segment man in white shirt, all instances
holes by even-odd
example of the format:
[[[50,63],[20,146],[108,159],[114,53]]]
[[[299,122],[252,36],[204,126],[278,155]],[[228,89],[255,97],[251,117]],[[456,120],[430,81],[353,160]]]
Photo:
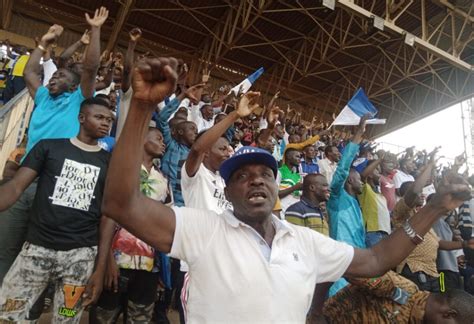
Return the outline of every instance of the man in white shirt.
[[[319,169],[321,174],[325,176],[329,184],[331,184],[333,176],[337,167],[337,164],[341,158],[341,154],[337,148],[338,147],[331,145],[326,146],[324,151],[325,153],[325,158],[318,161]]]
[[[225,196],[233,204],[234,212],[227,211],[220,215],[210,211],[186,208],[170,208],[141,194],[137,185],[141,159],[140,155],[149,117],[157,104],[174,90],[177,77],[173,69],[177,62],[172,58],[144,59],[136,64],[133,82],[134,96],[122,136],[116,147],[110,163],[104,198],[103,212],[134,234],[157,249],[189,263],[192,281],[187,315],[189,322],[223,322],[227,323],[244,322],[280,322],[305,323],[316,283],[335,281],[343,275],[349,277],[368,277],[379,276],[398,264],[410,253],[419,242],[417,238],[427,233],[435,221],[447,211],[457,207],[471,195],[468,185],[458,184],[442,188],[438,194],[406,224],[406,229],[397,231],[370,249],[356,249],[344,243],[335,241],[307,228],[292,225],[273,216],[272,211],[278,195],[278,187],[275,179],[277,172],[277,163],[269,152],[253,147],[243,147],[220,166],[220,173],[226,182]],[[247,93],[244,97],[251,105],[258,95]]]
[[[210,128],[214,125],[214,111],[212,105],[209,103],[205,103],[201,105],[201,102],[199,105],[191,106],[190,111],[189,117],[188,119],[196,124],[198,129],[198,133],[199,133]]]
[[[232,205],[226,198],[224,192],[225,183],[218,170],[223,162],[229,158],[229,142],[223,135],[233,124],[237,119],[245,117],[251,114],[258,105],[255,105],[250,109],[248,103],[243,100],[236,111],[232,112],[219,122],[209,129],[200,135],[192,146],[181,172],[181,186],[185,206],[195,208],[206,210],[210,210],[220,214],[228,209],[232,210]],[[187,286],[191,280],[187,275],[184,280],[184,285],[181,297],[183,308],[183,314],[180,309],[180,317],[184,317],[188,296],[188,291]],[[180,272],[188,272],[190,267],[182,260],[180,268]]]
[[[397,171],[393,178],[393,179],[397,193],[401,186],[404,182],[411,182],[415,181],[414,177],[410,174],[415,170],[415,165],[412,159],[408,158],[403,158],[405,159],[401,159],[399,163],[400,167]]]

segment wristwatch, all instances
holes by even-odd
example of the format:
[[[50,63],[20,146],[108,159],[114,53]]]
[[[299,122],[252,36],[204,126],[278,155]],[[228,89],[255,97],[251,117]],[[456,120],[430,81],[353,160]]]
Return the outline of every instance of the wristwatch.
[[[403,229],[405,232],[409,237],[414,244],[417,245],[421,244],[424,240],[424,238],[417,233],[416,232],[408,221],[408,220],[404,223],[403,228]]]

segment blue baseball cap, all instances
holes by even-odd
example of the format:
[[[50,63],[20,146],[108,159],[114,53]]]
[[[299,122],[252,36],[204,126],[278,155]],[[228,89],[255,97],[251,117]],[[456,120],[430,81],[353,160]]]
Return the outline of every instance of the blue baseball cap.
[[[276,178],[278,170],[278,166],[277,162],[271,154],[265,150],[257,147],[247,146],[243,146],[231,157],[222,163],[219,171],[226,184],[228,184],[228,182],[233,173],[242,166],[248,164],[262,164],[271,168]]]

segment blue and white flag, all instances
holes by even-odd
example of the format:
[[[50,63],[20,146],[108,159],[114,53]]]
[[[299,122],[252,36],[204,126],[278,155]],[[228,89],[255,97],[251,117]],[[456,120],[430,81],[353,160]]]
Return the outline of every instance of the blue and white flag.
[[[385,124],[386,120],[384,119],[378,119],[374,118],[378,112],[378,111],[375,107],[369,100],[362,88],[359,88],[351,99],[347,104],[342,110],[333,122],[332,125],[358,125],[362,117],[366,114],[370,114],[371,119],[367,120],[367,124]]]
[[[250,75],[240,83],[231,89],[228,94],[233,93],[238,96],[239,90],[242,86],[242,93],[247,93],[250,88],[255,81],[262,75],[264,71],[264,67],[260,68]]]

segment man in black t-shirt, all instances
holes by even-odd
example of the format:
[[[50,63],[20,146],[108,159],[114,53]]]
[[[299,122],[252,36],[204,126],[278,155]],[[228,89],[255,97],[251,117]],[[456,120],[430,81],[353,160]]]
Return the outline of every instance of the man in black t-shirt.
[[[0,187],[0,210],[4,210],[13,204],[35,178],[39,176],[38,187],[31,212],[26,241],[19,255],[6,275],[0,290],[0,320],[22,321],[28,318],[29,311],[50,281],[55,284],[54,313],[53,323],[79,323],[83,307],[96,300],[100,294],[108,251],[109,251],[115,223],[106,217],[101,218],[101,209],[102,197],[110,154],[99,147],[97,143],[98,139],[107,135],[113,122],[113,115],[105,102],[99,99],[91,98],[82,102],[79,115],[80,131],[77,137],[69,139],[48,139],[39,141],[28,154],[13,179]],[[93,273],[96,256],[97,262]]]

